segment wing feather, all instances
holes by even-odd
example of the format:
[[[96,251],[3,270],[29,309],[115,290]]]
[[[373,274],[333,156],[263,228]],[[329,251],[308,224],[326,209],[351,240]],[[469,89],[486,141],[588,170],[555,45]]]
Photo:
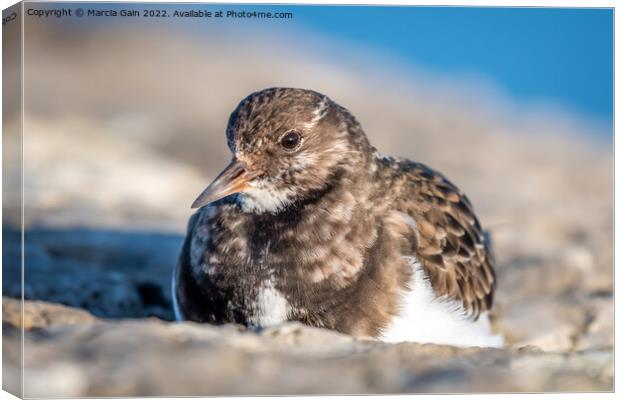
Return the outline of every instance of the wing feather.
[[[399,205],[400,211],[405,212],[416,220],[418,239],[417,257],[428,275],[434,290],[438,295],[458,300],[474,319],[478,319],[479,313],[491,309],[496,282],[489,238],[482,229],[469,200],[459,189],[439,173],[421,164],[412,162],[404,167],[408,185],[407,198]]]

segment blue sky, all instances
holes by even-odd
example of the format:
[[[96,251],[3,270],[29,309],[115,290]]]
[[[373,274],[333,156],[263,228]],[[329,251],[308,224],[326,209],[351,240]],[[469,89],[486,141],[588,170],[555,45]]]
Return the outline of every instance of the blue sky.
[[[299,11],[297,22],[322,33],[386,49],[412,63],[440,73],[451,74],[473,73],[489,79],[518,102],[552,102],[588,117],[610,124],[613,116],[613,12],[609,9],[492,8],[389,7],[307,7]]]

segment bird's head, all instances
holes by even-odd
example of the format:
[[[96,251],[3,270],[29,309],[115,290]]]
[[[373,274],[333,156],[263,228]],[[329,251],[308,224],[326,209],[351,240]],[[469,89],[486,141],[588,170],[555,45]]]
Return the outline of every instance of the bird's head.
[[[336,176],[342,175],[343,170],[355,168],[364,158],[364,154],[370,147],[357,121],[344,109],[322,94],[309,90],[282,88],[273,88],[254,93],[241,101],[230,117],[226,133],[228,144],[233,156],[232,161],[192,204],[192,208],[200,207],[234,194],[245,212],[268,212],[275,213],[307,197],[324,190]]]

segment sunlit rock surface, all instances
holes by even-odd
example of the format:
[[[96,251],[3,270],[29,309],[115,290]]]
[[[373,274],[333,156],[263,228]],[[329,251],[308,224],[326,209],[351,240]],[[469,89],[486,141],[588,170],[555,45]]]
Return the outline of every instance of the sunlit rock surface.
[[[217,327],[187,323],[167,323],[157,319],[96,320],[82,311],[38,302],[27,302],[25,322],[30,327],[25,336],[25,395],[30,397],[71,396],[238,395],[356,393],[435,393],[478,392],[611,390],[613,377],[612,354],[609,348],[566,353],[547,352],[531,347],[502,349],[459,348],[408,343],[394,344],[358,340],[330,331],[291,324],[254,333],[233,325]],[[14,300],[4,299],[5,331],[4,347],[6,356],[15,361],[19,355],[17,337],[10,323],[15,307]],[[59,315],[54,323],[51,315]]]

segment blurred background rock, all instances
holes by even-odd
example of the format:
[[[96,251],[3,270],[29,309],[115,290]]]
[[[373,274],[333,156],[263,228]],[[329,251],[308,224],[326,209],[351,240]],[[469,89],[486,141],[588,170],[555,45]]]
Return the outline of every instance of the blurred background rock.
[[[303,9],[296,6],[293,21],[202,21],[106,18],[26,20],[24,153],[25,237],[24,297],[84,309],[100,318],[172,317],[169,279],[182,241],[191,201],[231,158],[223,136],[229,114],[245,95],[269,86],[303,87],[321,91],[356,114],[373,144],[383,153],[415,159],[441,171],[469,195],[484,225],[494,237],[498,279],[494,323],[513,349],[530,344],[552,354],[582,354],[584,358],[571,364],[569,376],[578,376],[592,362],[605,371],[602,378],[577,380],[576,386],[561,386],[559,375],[530,384],[508,386],[506,390],[611,390],[613,332],[612,233],[612,151],[611,112],[595,113],[548,100],[538,103],[517,98],[480,72],[475,75],[443,73],[377,47],[310,25],[305,26]],[[455,381],[453,375],[430,375],[427,381],[395,381],[394,385],[363,386],[354,375],[339,388],[336,381],[322,388],[297,387],[297,393],[364,392],[502,390],[502,386],[481,384],[482,374]],[[10,192],[4,205],[3,296],[20,296],[19,273],[19,231],[11,212]],[[158,394],[133,385],[123,392],[103,389],[100,373],[85,374],[74,365],[92,365],[76,356],[58,369],[80,375],[81,385],[59,390],[60,395]],[[5,108],[4,146],[17,146],[18,107]],[[55,344],[64,351],[72,346],[33,335],[32,348],[53,353],[40,365],[52,367]],[[178,383],[162,390],[166,394],[208,394],[200,384],[195,391]],[[505,52],[520,53],[531,63],[546,61],[528,57],[527,48],[512,48],[507,42]],[[32,363],[33,377],[39,384],[48,376]],[[120,345],[112,339],[90,350],[105,353],[107,346]],[[270,387],[271,377],[256,393],[283,393]],[[6,184],[19,187],[18,175],[5,175]],[[508,385],[515,370],[506,367],[503,381]],[[560,364],[554,357],[547,368],[557,372]],[[5,156],[5,166],[17,160],[16,154]],[[44,317],[53,325],[56,307]],[[130,341],[124,351],[140,352]],[[80,331],[64,336],[81,341]],[[405,373],[393,362],[394,374]],[[573,43],[577,50],[590,43]],[[432,36],[410,40],[434,41]],[[131,325],[121,326],[131,336]],[[156,328],[165,338],[167,328]],[[383,20],[376,29],[390,25]],[[174,392],[176,386],[190,391]],[[447,362],[446,368],[461,368]]]

